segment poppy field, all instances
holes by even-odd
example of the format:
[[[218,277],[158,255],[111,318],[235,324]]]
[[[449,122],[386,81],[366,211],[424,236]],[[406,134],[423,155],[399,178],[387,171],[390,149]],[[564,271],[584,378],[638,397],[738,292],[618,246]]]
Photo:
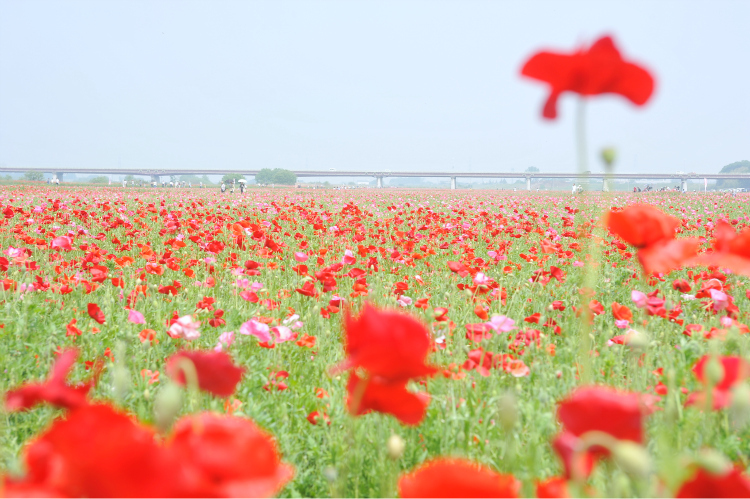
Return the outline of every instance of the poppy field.
[[[72,496],[541,496],[741,496],[750,494],[747,441],[750,406],[748,330],[750,251],[748,197],[713,194],[543,194],[423,190],[316,191],[295,189],[251,190],[241,197],[200,190],[37,188],[0,191],[1,294],[0,357],[4,411],[0,425],[4,494]]]

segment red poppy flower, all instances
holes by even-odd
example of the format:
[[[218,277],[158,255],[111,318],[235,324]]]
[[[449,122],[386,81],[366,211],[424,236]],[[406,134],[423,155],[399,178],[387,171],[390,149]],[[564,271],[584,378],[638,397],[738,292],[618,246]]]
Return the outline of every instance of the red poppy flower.
[[[103,325],[106,321],[105,316],[97,304],[93,303],[89,303],[87,306],[87,310],[90,317],[98,323]]]
[[[632,319],[632,311],[627,306],[619,304],[618,302],[613,302],[611,306],[612,310],[613,317],[617,320],[625,320],[631,323]]]
[[[557,115],[557,100],[563,92],[569,91],[588,96],[610,93],[622,95],[637,105],[644,105],[652,95],[654,88],[654,79],[646,69],[624,60],[611,37],[606,36],[599,39],[588,49],[580,49],[571,54],[567,54],[543,51],[535,54],[523,65],[521,75],[548,83],[551,91],[543,109],[543,118],[554,119]]]
[[[610,231],[638,249],[638,258],[644,270],[647,274],[655,272],[667,272],[680,267],[695,256],[700,242],[697,238],[689,238],[675,239],[675,229],[680,226],[680,222],[675,218],[649,205],[632,205],[620,211],[609,211],[607,218],[607,224]]]
[[[88,381],[74,385],[68,385],[66,379],[72,368],[78,355],[77,350],[69,349],[63,351],[53,365],[48,379],[44,382],[37,382],[27,383],[16,389],[6,393],[5,400],[5,408],[10,411],[29,409],[39,403],[45,402],[58,407],[70,409],[88,404],[87,397],[90,390],[96,383],[103,367],[102,362],[95,362],[92,376]]]
[[[599,431],[607,433],[620,440],[627,440],[639,443],[643,442],[643,423],[644,409],[640,395],[636,393],[622,392],[603,386],[579,387],[559,404],[558,417],[565,430],[579,437],[590,431]]]
[[[537,482],[536,487],[536,497],[540,499],[567,498],[570,497],[567,485],[567,481],[562,477],[553,477],[546,480]]]
[[[56,237],[52,240],[51,247],[53,249],[61,249],[67,251],[72,251],[71,241],[69,237],[65,236]]]
[[[688,406],[697,406],[702,408],[706,408],[708,404],[708,396],[710,392],[711,407],[715,410],[719,410],[729,406],[732,400],[732,389],[735,384],[744,380],[750,375],[750,366],[744,359],[734,356],[716,358],[720,363],[722,368],[721,372],[722,376],[710,390],[708,385],[709,381],[706,377],[706,367],[711,357],[708,354],[700,359],[693,367],[693,371],[696,377],[701,383],[705,385],[705,389],[701,391],[690,393],[685,403]]]
[[[521,484],[513,475],[499,474],[484,466],[467,460],[439,458],[426,463],[409,473],[400,477],[398,483],[399,496],[403,498],[412,498],[435,497],[450,498],[455,497],[478,498],[484,497],[515,498],[519,496]]]
[[[355,416],[363,415],[373,411],[392,415],[404,424],[411,425],[418,425],[424,419],[430,400],[429,394],[423,393],[413,393],[407,390],[405,381],[388,381],[378,377],[363,379],[359,378],[356,373],[351,372],[347,386],[348,393],[347,406],[350,413]]]
[[[750,276],[750,229],[746,229],[737,234],[731,225],[723,221],[719,221],[714,232],[715,239],[713,243],[713,252],[700,255],[694,259],[691,263],[709,266],[718,266],[728,268],[736,273]]]
[[[173,436],[168,443],[168,449],[181,460],[189,479],[200,483],[191,492],[194,496],[215,497],[270,497],[276,495],[294,475],[294,469],[281,461],[277,447],[272,437],[256,426],[251,420],[238,417],[208,413],[203,413],[183,418],[175,424]]]
[[[714,473],[708,471],[703,468],[698,468],[693,476],[681,485],[675,497],[680,498],[688,498],[721,497],[725,498],[746,497],[750,497],[750,478],[742,473],[740,469],[732,467],[726,471]]]
[[[346,337],[345,349],[348,358],[334,370],[342,370],[358,367],[366,369],[370,375],[384,378],[390,381],[405,381],[411,378],[434,375],[438,369],[425,364],[426,357],[430,353],[432,345],[431,337],[425,326],[410,316],[397,312],[381,311],[366,303],[359,316],[355,318],[347,314],[344,325]]]
[[[190,482],[190,477],[181,472],[177,455],[167,452],[158,445],[152,431],[139,425],[131,418],[107,405],[86,405],[70,412],[65,419],[57,419],[49,429],[37,437],[26,449],[24,453],[27,471],[25,482],[53,488],[59,496],[78,497],[167,497],[186,494],[185,485]]]
[[[180,368],[180,362],[184,359],[191,361],[195,368],[199,388],[220,397],[226,397],[233,394],[246,368],[234,365],[231,357],[225,352],[197,351],[184,350],[173,355],[167,360],[166,371],[176,384],[186,385],[185,369]]]

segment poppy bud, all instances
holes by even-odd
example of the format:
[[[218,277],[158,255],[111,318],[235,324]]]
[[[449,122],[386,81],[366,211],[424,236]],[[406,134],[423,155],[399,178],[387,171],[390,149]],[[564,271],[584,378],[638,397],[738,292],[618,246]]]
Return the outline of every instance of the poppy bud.
[[[518,412],[516,398],[512,393],[508,392],[502,395],[498,401],[498,420],[505,431],[509,431],[513,429],[517,422],[518,418]]]
[[[334,467],[330,466],[328,466],[324,468],[323,472],[324,476],[329,483],[334,483],[337,479],[338,475],[337,471]]]
[[[113,371],[113,386],[115,399],[121,400],[126,396],[129,390],[130,382],[130,377],[126,368],[122,365],[116,364]]]
[[[400,459],[404,452],[405,448],[405,442],[399,435],[394,434],[389,437],[387,442],[387,446],[388,454],[391,459],[396,460]]]
[[[715,475],[724,474],[732,467],[732,464],[724,455],[717,451],[712,449],[703,449],[695,460],[699,465],[707,471]]]
[[[650,473],[652,466],[652,461],[650,456],[644,447],[632,441],[619,441],[613,446],[612,451],[613,461],[624,471],[631,476],[641,478],[645,477]]]
[[[609,168],[612,166],[616,158],[616,152],[615,148],[611,147],[607,147],[602,149],[601,153],[601,157],[604,162],[606,167]]]
[[[637,333],[628,335],[627,345],[630,349],[639,353],[645,350],[649,345],[649,339],[647,334],[643,333]]]
[[[738,383],[732,390],[731,404],[729,408],[729,413],[733,426],[737,429],[743,428],[750,420],[750,387],[745,383]]]
[[[156,425],[160,431],[165,432],[171,425],[179,413],[182,407],[182,393],[181,389],[171,382],[159,391],[154,402],[154,413]]]
[[[705,378],[709,386],[713,387],[717,385],[723,379],[724,375],[724,368],[722,364],[716,356],[711,356],[705,366],[704,373]]]

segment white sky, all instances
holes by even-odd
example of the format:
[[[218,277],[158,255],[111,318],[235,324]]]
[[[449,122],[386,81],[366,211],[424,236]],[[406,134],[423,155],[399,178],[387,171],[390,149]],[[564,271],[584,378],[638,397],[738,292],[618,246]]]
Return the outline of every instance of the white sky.
[[[523,60],[540,48],[570,50],[605,33],[613,34],[626,58],[646,65],[657,77],[656,95],[645,108],[637,108],[618,96],[596,97],[588,106],[588,136],[591,170],[601,170],[597,150],[610,144],[618,148],[620,172],[717,172],[724,164],[750,158],[750,2],[692,1],[431,1],[175,1],[1,1],[0,6],[0,163],[9,166],[170,168],[181,167],[207,170],[220,166],[256,168],[397,170],[520,171],[532,165],[543,171],[576,171],[573,95],[561,99],[558,121],[544,122],[539,115],[547,92],[546,86],[518,77]]]

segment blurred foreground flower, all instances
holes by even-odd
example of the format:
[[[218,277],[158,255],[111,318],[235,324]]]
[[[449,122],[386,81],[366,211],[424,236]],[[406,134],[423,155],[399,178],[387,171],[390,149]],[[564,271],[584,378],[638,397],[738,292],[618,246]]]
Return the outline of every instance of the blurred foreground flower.
[[[654,79],[646,69],[624,60],[611,37],[606,36],[599,39],[587,49],[582,48],[570,54],[543,51],[536,53],[524,65],[520,73],[524,76],[548,83],[550,87],[550,94],[545,103],[542,114],[544,118],[553,119],[557,117],[557,100],[563,92],[569,91],[585,96],[590,96],[611,93],[621,95],[637,105],[644,105],[652,95],[654,88]]]
[[[373,410],[394,415],[403,423],[416,425],[423,419],[430,395],[422,393],[416,394],[406,390],[409,379],[431,376],[438,371],[424,362],[433,345],[428,331],[420,322],[407,315],[379,310],[366,303],[358,317],[345,316],[345,327],[347,360],[332,369],[336,372],[352,369],[360,369],[366,372],[365,376],[352,372],[349,377],[347,406],[353,415],[365,414]]]
[[[497,473],[486,467],[463,459],[451,459],[439,458],[422,465],[413,471],[400,477],[398,483],[399,497],[406,498],[439,497],[449,498],[456,497],[476,498],[485,497],[514,498],[519,496],[521,484],[513,475],[505,475]]]
[[[637,255],[645,273],[650,274],[656,272],[665,273],[681,267],[691,258],[695,256],[700,242],[697,238],[689,238],[675,239],[676,229],[681,225],[679,220],[662,212],[653,206],[645,205],[633,205],[621,210],[609,212],[606,219],[607,226],[610,231],[638,249]]]

